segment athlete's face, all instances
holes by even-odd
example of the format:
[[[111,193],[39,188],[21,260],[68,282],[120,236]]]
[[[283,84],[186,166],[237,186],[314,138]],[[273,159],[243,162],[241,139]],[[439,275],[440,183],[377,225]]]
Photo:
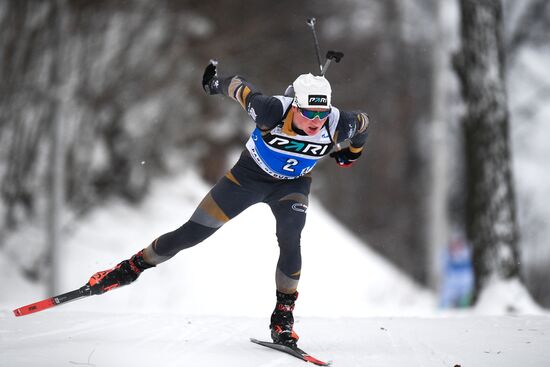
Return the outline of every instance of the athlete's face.
[[[310,108],[306,110],[307,109],[301,109],[293,105],[293,122],[295,126],[299,129],[303,131],[310,136],[316,135],[321,129],[323,125],[326,121],[328,117],[329,111],[321,109]]]

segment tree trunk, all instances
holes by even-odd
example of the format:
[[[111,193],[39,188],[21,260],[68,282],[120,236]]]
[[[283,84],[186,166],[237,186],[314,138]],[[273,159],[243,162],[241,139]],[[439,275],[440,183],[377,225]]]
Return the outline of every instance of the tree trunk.
[[[513,183],[511,168],[507,100],[504,77],[504,55],[501,35],[502,19],[501,3],[497,0],[461,0],[461,34],[462,48],[455,56],[454,65],[460,79],[466,110],[462,125],[464,135],[466,176],[466,226],[467,234],[473,246],[474,264],[476,279],[475,300],[490,278],[507,279],[519,276],[518,231]]]
[[[430,180],[430,187],[428,233],[428,240],[429,282],[430,287],[435,290],[439,289],[442,269],[441,256],[442,250],[448,241],[447,174],[447,164],[446,117],[448,113],[446,109],[447,80],[445,76],[447,68],[449,50],[447,46],[448,38],[445,31],[443,10],[444,4],[440,2],[435,2],[436,32],[432,54],[433,69],[432,86],[431,123],[430,127],[431,131],[430,140],[431,145]]]

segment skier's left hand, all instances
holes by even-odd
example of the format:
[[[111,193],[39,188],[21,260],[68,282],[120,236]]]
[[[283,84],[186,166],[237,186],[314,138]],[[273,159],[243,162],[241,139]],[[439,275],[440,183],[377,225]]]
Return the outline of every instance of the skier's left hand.
[[[346,147],[346,148],[330,153],[330,157],[333,157],[336,161],[337,164],[341,167],[348,167],[352,165],[359,157],[361,155],[361,151],[355,153],[351,151],[349,147]]]
[[[210,60],[210,62],[205,69],[203,75],[202,84],[203,88],[207,94],[212,95],[216,94],[220,94],[220,85],[219,80],[217,76],[217,60]]]

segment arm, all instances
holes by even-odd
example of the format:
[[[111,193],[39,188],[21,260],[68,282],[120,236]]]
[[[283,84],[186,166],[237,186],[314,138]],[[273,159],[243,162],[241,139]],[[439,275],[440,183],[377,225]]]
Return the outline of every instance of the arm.
[[[337,128],[338,134],[338,142],[339,142],[349,139],[350,144],[348,147],[332,153],[329,155],[334,158],[339,166],[344,167],[348,167],[356,161],[361,154],[368,135],[369,119],[368,115],[363,112],[350,112],[340,111],[340,117]]]
[[[268,130],[276,126],[280,121],[285,112],[281,101],[275,97],[264,95],[250,83],[240,76],[220,77],[217,74],[216,62],[212,61],[206,68],[203,77],[203,87],[207,94],[222,94],[228,96],[239,103],[255,122],[260,130]]]

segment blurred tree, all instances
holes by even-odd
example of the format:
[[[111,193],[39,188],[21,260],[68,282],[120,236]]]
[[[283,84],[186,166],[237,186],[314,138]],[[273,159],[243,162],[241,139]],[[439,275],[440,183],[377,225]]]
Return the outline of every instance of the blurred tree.
[[[533,148],[538,146],[532,143],[541,127],[548,123],[542,112],[550,97],[550,80],[545,74],[544,66],[536,62],[543,55],[547,55],[550,48],[550,2],[546,0],[525,0],[520,2],[512,0],[503,0],[504,19],[506,32],[506,59],[508,70],[515,72],[508,76],[510,88],[510,106],[513,146],[521,149],[514,157],[520,171],[527,163],[532,167],[546,168],[544,154],[530,155]],[[533,296],[543,306],[550,307],[550,284],[547,280],[550,276],[550,268],[548,264],[550,257],[547,244],[548,231],[548,218],[545,201],[538,198],[546,198],[545,192],[539,193],[523,183],[529,179],[517,177],[518,217],[521,230],[520,249],[522,264],[522,275],[526,285]],[[548,182],[543,172],[535,184],[540,187],[547,187]],[[513,78],[518,78],[527,88],[529,94],[526,99],[524,89]]]
[[[507,279],[519,276],[518,229],[516,218],[515,197],[512,176],[507,100],[504,75],[505,71],[504,49],[502,39],[502,7],[499,0],[460,0],[462,49],[454,57],[454,65],[461,83],[463,97],[466,104],[467,110],[462,122],[466,157],[466,226],[467,234],[473,246],[474,266],[476,277],[476,297],[491,278]]]
[[[52,164],[49,158],[56,155],[68,173],[55,189],[62,190],[71,213],[82,213],[115,195],[136,203],[145,195],[151,176],[166,171],[162,160],[181,138],[191,139],[201,133],[201,128],[193,129],[188,126],[182,135],[181,121],[196,116],[189,80],[196,81],[196,90],[201,89],[192,62],[182,63],[188,44],[207,35],[210,29],[208,21],[190,11],[172,13],[169,1],[160,1],[152,5],[148,2],[71,1],[62,0],[54,2],[19,1],[2,2],[0,6],[0,46],[3,54],[0,62],[0,113],[0,246],[5,246],[6,233],[13,233],[21,225],[27,231],[35,227],[43,227],[51,216],[45,202],[51,195],[47,190]],[[32,236],[23,242],[11,241],[8,251],[28,278],[36,280],[45,276],[55,256],[46,248],[44,236]],[[56,125],[62,127],[58,139],[65,148],[61,154],[48,154],[56,149],[51,137]]]

